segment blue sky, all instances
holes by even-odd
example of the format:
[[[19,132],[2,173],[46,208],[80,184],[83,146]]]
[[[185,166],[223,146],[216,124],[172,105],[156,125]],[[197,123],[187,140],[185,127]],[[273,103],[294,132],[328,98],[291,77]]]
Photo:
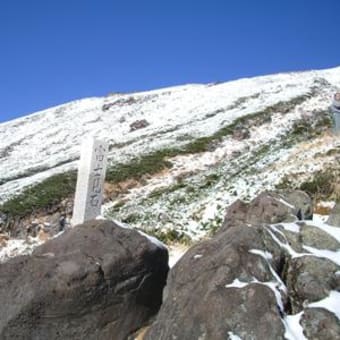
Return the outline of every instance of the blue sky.
[[[277,1],[271,0],[175,0],[169,1],[63,0],[0,0],[0,121],[4,121],[72,100],[92,96],[101,96],[111,92],[125,92],[159,88],[179,84],[224,81],[245,77],[288,71],[326,68],[340,65],[340,0],[296,0]]]

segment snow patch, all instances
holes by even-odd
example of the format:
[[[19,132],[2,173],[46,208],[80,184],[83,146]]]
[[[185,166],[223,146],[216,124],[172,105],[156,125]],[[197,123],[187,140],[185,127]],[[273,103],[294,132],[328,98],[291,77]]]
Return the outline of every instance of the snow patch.
[[[329,296],[324,299],[317,302],[311,303],[307,306],[309,307],[314,308],[323,308],[331,312],[336,315],[339,320],[340,320],[340,292],[336,291],[331,291],[329,295]]]
[[[249,253],[255,254],[260,256],[264,258],[265,260],[270,261],[271,261],[273,257],[271,253],[269,252],[257,249],[252,249],[248,251],[250,252]]]
[[[37,238],[32,238],[28,241],[20,239],[12,239],[8,240],[6,245],[4,247],[0,248],[0,263],[7,261],[10,258],[15,257],[21,255],[30,255],[37,246],[43,243],[42,241],[41,241]]]
[[[283,204],[290,208],[295,209],[295,207],[294,206],[290,204],[286,201],[281,198],[279,198],[278,201]]]
[[[284,335],[287,340],[309,340],[304,336],[303,331],[303,329],[300,323],[301,318],[304,312],[300,312],[300,313],[293,315],[286,315],[283,321],[285,328],[285,333]]]
[[[158,248],[167,249],[166,245],[155,237],[149,235],[143,232],[144,231],[137,230],[138,232],[139,233],[145,237],[152,243],[158,247]]]
[[[186,252],[188,249],[188,247],[185,247],[181,245],[173,245],[168,247],[169,253],[169,267],[172,268],[182,257]]]
[[[272,238],[279,246],[287,251],[291,257],[299,257],[305,255],[307,254],[300,254],[295,251],[288,243],[288,242],[285,243],[281,242],[269,228],[266,228],[267,232],[271,235]],[[273,225],[268,226],[275,231],[279,233],[286,239],[285,235],[280,231]]]
[[[225,288],[243,288],[247,286],[252,283],[257,282],[259,282],[255,279],[251,280],[253,281],[248,282],[244,282],[240,281],[237,277],[232,283],[225,285]]]
[[[300,226],[295,223],[281,223],[275,226],[282,226],[285,230],[290,231],[295,233],[299,233],[300,231]]]
[[[239,336],[230,331],[228,332],[229,340],[242,340]]]

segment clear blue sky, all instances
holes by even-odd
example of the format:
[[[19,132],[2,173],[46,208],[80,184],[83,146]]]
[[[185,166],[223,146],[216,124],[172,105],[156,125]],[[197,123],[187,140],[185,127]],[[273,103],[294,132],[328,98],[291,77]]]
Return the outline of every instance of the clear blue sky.
[[[0,122],[72,100],[90,96],[100,96],[112,92],[124,92],[158,88],[177,84],[214,82],[285,71],[327,68],[340,65],[340,0],[334,0],[261,0],[174,0],[170,1],[134,0],[0,0]]]

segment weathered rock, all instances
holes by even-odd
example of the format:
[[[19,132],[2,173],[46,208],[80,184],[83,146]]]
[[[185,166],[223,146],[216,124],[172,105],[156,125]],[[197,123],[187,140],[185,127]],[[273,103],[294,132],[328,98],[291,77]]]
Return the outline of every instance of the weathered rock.
[[[332,313],[322,308],[306,308],[303,315],[301,319],[301,323],[303,327],[306,338],[310,340],[334,340],[339,338],[340,330],[340,323],[337,317]]]
[[[245,127],[237,127],[233,132],[233,138],[239,141],[246,139],[250,137],[250,133],[249,128]]]
[[[320,249],[325,249],[333,251],[336,251],[340,249],[340,243],[333,237],[329,234],[319,228],[313,226],[305,225],[301,227],[301,241],[304,245]]]
[[[284,234],[285,238],[285,240],[288,244],[294,251],[303,253],[306,252],[303,248],[303,246],[301,242],[302,238],[300,232],[294,232],[286,229],[281,225],[277,225],[276,228]],[[281,235],[279,234],[277,236],[279,239]],[[297,222],[300,224],[301,224],[301,222]]]
[[[331,339],[338,331],[337,320],[332,316],[329,320],[323,310],[317,313],[317,309],[307,308],[309,303],[321,300],[328,296],[331,290],[340,290],[339,267],[330,260],[313,256],[292,256],[294,252],[306,254],[305,244],[319,249],[328,246],[335,250],[338,245],[334,239],[320,228],[308,226],[306,221],[297,221],[302,218],[311,217],[312,203],[308,196],[301,192],[276,193],[268,192],[260,195],[248,204],[238,200],[228,208],[223,225],[213,238],[205,241],[191,248],[170,272],[165,292],[165,300],[155,321],[147,331],[144,340],[170,340],[174,339],[211,340],[228,339],[232,333],[242,339],[284,339],[285,330],[283,316],[305,311],[303,322],[310,339]],[[279,224],[294,220],[296,225]],[[322,328],[329,323],[330,327],[329,332]],[[287,290],[282,288],[286,284]]]
[[[167,250],[152,242],[136,231],[122,228],[109,221],[91,221],[67,231],[59,237],[49,241],[35,250],[31,256],[20,256],[0,265],[0,339],[52,339],[102,339],[125,339],[131,333],[145,324],[159,309],[162,299],[162,290],[165,284],[168,267],[168,257]]]
[[[115,103],[107,103],[102,106],[102,111],[106,111],[110,109]]]
[[[232,332],[243,339],[284,339],[284,329],[277,300],[271,288],[266,285],[270,282],[277,282],[271,271],[270,262],[254,249],[266,251],[266,246],[261,235],[263,228],[259,227],[234,226],[216,235],[213,239],[205,241],[191,248],[170,272],[168,282],[166,298],[156,319],[146,334],[145,339],[149,340],[182,339],[218,340],[227,338],[228,332]],[[240,280],[242,288],[236,287]],[[282,291],[283,303],[286,302]],[[279,266],[279,262],[274,265]]]
[[[226,213],[223,224],[221,230],[223,233],[227,228],[235,226],[243,225],[247,224],[247,215],[249,204],[245,203],[245,202],[240,200],[236,200],[235,202],[228,207]]]
[[[134,121],[134,122],[130,124],[130,132],[147,127],[147,126],[151,124],[147,121],[148,120],[143,119],[141,120]]]
[[[236,225],[243,225],[247,224],[256,225],[269,224],[285,222],[292,222],[302,218],[304,216],[311,216],[312,207],[312,202],[308,195],[301,191],[284,191],[279,194],[275,192],[264,192],[249,203],[237,201],[228,208],[224,223],[222,229],[228,228],[229,226]]]
[[[334,208],[333,208],[329,217],[327,221],[327,223],[333,226],[335,226],[340,227],[340,204],[338,203],[337,203]]]
[[[302,256],[304,257],[293,258],[289,263],[287,274],[286,282],[291,304],[293,315],[301,311],[303,307],[309,303],[321,300],[328,296],[330,291],[333,290],[340,289],[340,283],[336,273],[340,269],[337,265],[328,259],[311,256]]]
[[[8,240],[9,240],[9,236],[6,234],[1,234],[0,232],[0,249],[1,247],[6,245]]]
[[[304,191],[298,190],[282,190],[278,192],[281,195],[285,202],[289,204],[294,207],[294,211],[293,214],[298,217],[299,220],[305,220],[312,219],[313,215],[313,201],[311,197],[306,193]]]
[[[18,217],[5,216],[2,223],[0,220],[0,228],[9,233],[11,237],[23,239],[27,238],[29,236],[36,237],[41,228],[47,229],[45,231],[52,237],[69,226],[69,222],[72,215],[73,205],[73,198],[68,198],[58,203],[37,211],[32,211],[32,214],[24,217]]]

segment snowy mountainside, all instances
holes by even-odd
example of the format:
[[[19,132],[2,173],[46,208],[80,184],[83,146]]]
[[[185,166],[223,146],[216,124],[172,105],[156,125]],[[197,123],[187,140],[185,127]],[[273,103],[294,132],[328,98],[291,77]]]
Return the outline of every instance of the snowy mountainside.
[[[326,70],[281,74],[238,80],[225,83],[180,86],[133,94],[112,94],[105,97],[78,100],[11,121],[0,125],[0,202],[4,202],[29,186],[34,185],[53,175],[76,169],[81,141],[91,134],[106,139],[110,146],[109,162],[112,169],[117,164],[128,163],[131,159],[175,146],[180,148],[196,141],[205,142],[204,138],[211,140],[212,145],[199,152],[171,155],[172,168],[158,175],[149,177],[145,183],[137,185],[118,197],[112,198],[113,202],[105,207],[106,213],[113,207],[113,215],[126,222],[139,225],[150,224],[154,217],[158,225],[181,226],[184,214],[186,220],[184,230],[200,235],[196,228],[204,228],[204,220],[210,220],[221,214],[225,206],[237,198],[252,198],[260,189],[272,188],[285,174],[306,168],[306,173],[316,171],[324,167],[325,158],[318,162],[316,155],[338,147],[338,140],[325,135],[310,141],[307,135],[298,142],[291,137],[300,129],[296,122],[304,122],[308,126],[323,113],[327,112],[334,92],[340,88],[340,67]],[[131,128],[134,122],[145,121],[146,125],[138,129]],[[226,129],[240,129],[232,134]],[[162,196],[166,195],[166,201],[157,199]],[[196,187],[203,188],[197,193]],[[184,178],[186,183],[179,181]]]
[[[105,200],[100,218],[113,219],[120,225],[139,229],[142,234],[155,236],[169,246],[171,267],[198,240],[214,238],[213,233],[221,227],[227,208],[238,199],[249,201],[265,190],[300,188],[316,192],[313,205],[304,211],[310,212],[315,206],[313,221],[297,221],[264,226],[274,243],[274,248],[268,247],[264,234],[265,249],[242,241],[237,247],[231,242],[229,247],[240,249],[238,260],[232,255],[226,263],[226,247],[206,247],[217,252],[209,255],[201,248],[187,253],[191,264],[197,262],[197,271],[180,270],[190,279],[189,295],[192,299],[192,278],[196,280],[195,273],[210,273],[209,269],[202,270],[202,261],[212,264],[212,272],[217,273],[218,281],[208,275],[209,286],[235,290],[237,294],[245,287],[267,287],[279,311],[287,339],[307,339],[304,324],[313,309],[324,309],[320,323],[320,335],[325,330],[332,334],[331,320],[338,329],[340,294],[335,286],[340,273],[337,267],[340,263],[338,212],[325,224],[328,213],[340,199],[340,136],[332,133],[329,107],[334,92],[340,90],[340,67],[328,70],[281,74],[240,80],[221,84],[189,85],[131,94],[112,94],[105,97],[82,99],[40,112],[0,125],[0,264],[18,255],[31,253],[39,245],[51,238],[58,237],[67,229],[72,210],[75,175],[81,142],[91,134],[108,140],[110,146],[109,165],[105,186]],[[301,283],[302,293],[311,291],[322,294],[309,303],[303,296],[301,310],[294,309],[297,303],[295,285],[303,277]],[[246,252],[260,257],[261,268],[268,268],[268,276],[258,277],[255,262],[244,261]],[[306,270],[288,270],[294,261],[303,259],[316,261]],[[65,176],[72,178],[70,191],[63,192]],[[277,196],[276,201],[291,209],[296,209],[291,204]],[[234,266],[238,273],[232,282],[225,278],[233,271]],[[216,237],[229,243],[230,236],[218,234]],[[242,228],[247,235],[250,224],[244,222]],[[217,268],[219,251],[224,265]],[[236,339],[240,337],[230,331],[229,336]],[[268,212],[261,205],[257,205],[259,211]],[[237,267],[250,268],[249,274]],[[316,332],[316,324],[312,318],[311,326]],[[203,294],[216,291],[204,288]],[[330,199],[322,202],[323,195]]]

